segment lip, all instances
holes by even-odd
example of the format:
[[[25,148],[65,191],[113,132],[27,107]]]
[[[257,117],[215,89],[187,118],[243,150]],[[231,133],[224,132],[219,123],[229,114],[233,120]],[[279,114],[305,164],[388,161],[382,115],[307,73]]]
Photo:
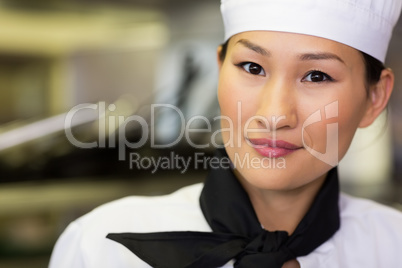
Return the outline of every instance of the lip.
[[[274,158],[276,158],[283,157],[292,153],[303,147],[301,147],[293,144],[282,140],[273,140],[262,138],[258,139],[248,139],[250,142],[253,148],[261,155],[265,157]]]

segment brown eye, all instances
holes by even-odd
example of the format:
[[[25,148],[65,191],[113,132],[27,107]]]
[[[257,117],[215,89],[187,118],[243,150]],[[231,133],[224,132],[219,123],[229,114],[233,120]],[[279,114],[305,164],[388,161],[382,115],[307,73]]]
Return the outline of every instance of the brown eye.
[[[314,82],[320,82],[325,80],[325,77],[323,73],[319,72],[314,72],[312,73],[311,74],[311,80]]]
[[[244,70],[249,73],[253,75],[265,75],[265,71],[264,70],[260,65],[255,63],[248,62],[246,63],[242,63],[241,65]]]
[[[333,79],[328,75],[320,71],[312,71],[306,75],[303,81],[313,82],[318,83],[316,82],[332,81]]]

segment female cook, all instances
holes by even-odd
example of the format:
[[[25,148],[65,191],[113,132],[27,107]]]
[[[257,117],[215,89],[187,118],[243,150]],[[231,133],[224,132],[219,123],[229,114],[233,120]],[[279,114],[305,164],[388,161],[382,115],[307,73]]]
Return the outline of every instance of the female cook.
[[[226,43],[218,48],[219,77],[218,96],[221,112],[221,131],[225,148],[217,151],[217,159],[230,159],[230,164],[212,168],[204,184],[189,186],[167,196],[155,197],[130,197],[104,205],[70,224],[57,243],[49,267],[235,267],[239,268],[264,267],[402,267],[402,213],[367,200],[358,199],[339,193],[336,165],[345,154],[357,129],[369,126],[386,107],[393,88],[394,78],[392,71],[383,65],[392,30],[401,10],[401,0],[223,0],[221,8],[225,26]]]

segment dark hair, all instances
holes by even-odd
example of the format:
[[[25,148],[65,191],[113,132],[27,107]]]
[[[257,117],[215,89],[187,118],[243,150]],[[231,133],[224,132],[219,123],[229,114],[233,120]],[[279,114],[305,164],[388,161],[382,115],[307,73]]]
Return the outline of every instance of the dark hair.
[[[228,40],[224,43],[220,45],[221,49],[219,53],[219,58],[222,63],[225,60],[228,46],[229,40]]]
[[[365,70],[366,85],[367,87],[376,83],[380,80],[381,73],[385,68],[384,64],[382,62],[375,58],[363,52],[360,53],[362,53],[366,69]]]
[[[380,80],[381,73],[384,68],[385,70],[385,67],[382,62],[371,56],[363,52],[361,52],[364,61],[365,67],[365,79],[367,91],[368,91],[369,87],[370,86],[376,83]],[[221,50],[219,56],[220,60],[223,62],[226,56],[227,49],[228,45],[228,41],[225,42],[225,43],[221,45]]]

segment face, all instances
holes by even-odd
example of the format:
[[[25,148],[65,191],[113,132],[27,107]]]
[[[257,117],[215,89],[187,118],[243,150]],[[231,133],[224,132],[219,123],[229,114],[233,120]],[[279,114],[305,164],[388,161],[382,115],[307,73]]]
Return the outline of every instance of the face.
[[[364,78],[365,68],[362,56],[360,52],[348,46],[322,38],[298,34],[263,31],[241,33],[232,37],[229,42],[225,60],[220,63],[220,73],[218,95],[222,116],[221,123],[223,140],[228,154],[235,166],[240,179],[244,182],[260,189],[281,190],[291,190],[311,184],[318,178],[322,177],[345,155],[357,128],[364,123],[369,104],[369,100]]]

